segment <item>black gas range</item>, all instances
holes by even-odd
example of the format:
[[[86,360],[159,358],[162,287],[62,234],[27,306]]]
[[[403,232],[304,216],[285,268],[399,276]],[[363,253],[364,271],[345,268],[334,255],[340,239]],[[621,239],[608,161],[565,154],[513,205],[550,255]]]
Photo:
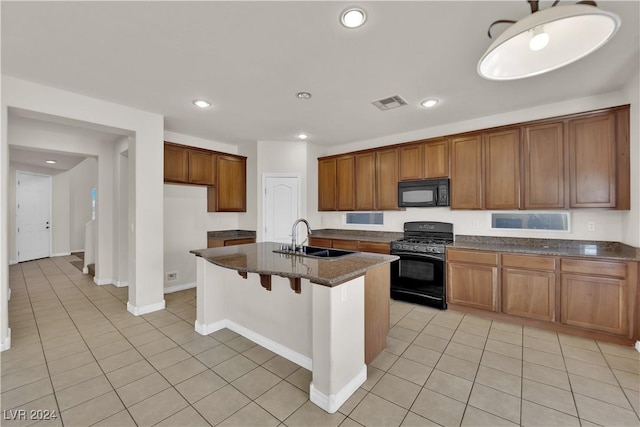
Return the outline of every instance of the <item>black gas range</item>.
[[[404,223],[404,238],[391,242],[391,255],[397,255],[400,259],[391,264],[391,298],[408,301],[441,309],[446,309],[446,270],[445,255],[446,245],[454,241],[453,224],[449,223],[420,221]]]

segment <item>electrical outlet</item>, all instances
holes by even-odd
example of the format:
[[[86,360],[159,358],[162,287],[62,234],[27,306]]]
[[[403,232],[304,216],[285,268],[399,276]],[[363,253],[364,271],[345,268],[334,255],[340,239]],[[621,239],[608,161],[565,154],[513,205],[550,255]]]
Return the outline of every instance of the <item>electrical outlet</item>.
[[[588,222],[587,223],[587,230],[590,231],[595,231],[595,223],[594,221],[590,221]]]
[[[167,273],[166,274],[166,281],[173,281],[177,280],[178,274],[177,272],[169,272]]]
[[[478,228],[480,227],[480,223],[479,220],[472,220],[472,228]]]

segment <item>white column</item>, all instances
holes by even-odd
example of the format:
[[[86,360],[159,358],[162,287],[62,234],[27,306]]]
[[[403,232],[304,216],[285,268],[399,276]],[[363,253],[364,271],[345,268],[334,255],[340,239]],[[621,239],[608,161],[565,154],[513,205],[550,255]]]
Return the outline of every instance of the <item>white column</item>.
[[[364,275],[333,288],[317,285],[313,286],[312,332],[313,342],[313,378],[310,388],[310,400],[329,413],[333,413],[366,381],[367,369],[364,360]]]

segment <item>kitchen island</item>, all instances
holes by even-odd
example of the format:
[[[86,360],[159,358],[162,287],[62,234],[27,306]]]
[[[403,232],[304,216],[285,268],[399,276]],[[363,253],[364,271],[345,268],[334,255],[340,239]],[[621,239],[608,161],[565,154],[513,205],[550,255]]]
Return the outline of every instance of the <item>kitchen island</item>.
[[[198,333],[206,335],[224,328],[228,328],[303,367],[312,371],[312,381],[309,392],[311,401],[332,414],[365,382],[367,373],[366,363],[374,358],[385,346],[388,329],[389,279],[389,263],[395,260],[395,256],[358,252],[331,259],[314,258],[298,255],[276,253],[281,244],[265,242],[253,244],[190,251],[197,256],[197,314],[195,329]]]

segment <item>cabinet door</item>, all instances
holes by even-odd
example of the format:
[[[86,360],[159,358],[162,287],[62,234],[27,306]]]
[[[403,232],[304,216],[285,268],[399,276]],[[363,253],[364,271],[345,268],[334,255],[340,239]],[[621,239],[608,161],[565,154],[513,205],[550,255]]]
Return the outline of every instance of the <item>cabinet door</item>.
[[[570,208],[587,207],[591,208],[600,207],[615,207],[616,199],[616,152],[615,129],[615,116],[612,112],[611,113],[569,121],[570,201]]]
[[[490,311],[497,311],[497,286],[498,282],[497,267],[493,266],[479,265],[459,263],[447,263],[447,298],[449,303],[464,305]]]
[[[398,149],[390,149],[388,150],[381,150],[376,152],[376,208],[380,210],[397,210],[398,208],[398,171]]]
[[[166,144],[164,146],[164,182],[187,183],[188,181],[188,150],[182,147]]]
[[[422,163],[422,144],[412,144],[399,147],[400,159],[400,172],[399,177],[401,181],[408,180],[415,180],[423,178]]]
[[[547,321],[554,321],[555,305],[555,274],[551,272],[538,271],[503,268],[501,285],[502,291],[502,311],[507,314]]]
[[[563,123],[554,123],[529,126],[524,127],[524,205],[525,209],[540,209],[561,208],[565,207],[565,185],[564,174],[565,144],[563,132]]]
[[[215,185],[215,154],[193,150],[189,150],[189,183],[207,185]]]
[[[337,176],[336,180],[337,192],[337,210],[354,210],[355,206],[355,156],[351,155],[337,158],[336,163]]]
[[[489,209],[520,209],[520,133],[519,128],[500,132],[488,133],[484,135],[484,167],[485,199],[484,208]]]
[[[482,199],[482,152],[481,135],[477,134],[469,136],[454,138],[451,142],[451,165],[450,200],[452,209],[479,209],[483,208]]]
[[[335,158],[319,160],[318,167],[318,211],[329,211],[336,210],[336,175],[337,177],[336,161]]]
[[[219,155],[217,158],[217,201],[216,211],[220,212],[242,212],[246,211],[246,159],[241,157]]]
[[[449,177],[449,141],[445,139],[424,143],[423,148],[424,163],[423,164],[423,174],[424,178],[445,178]]]
[[[355,155],[355,210],[374,210],[376,206],[375,199],[375,189],[376,181],[375,177],[376,161],[375,163],[376,156],[374,151],[369,153]]]
[[[626,290],[626,280],[615,278],[569,274],[562,274],[561,287],[561,322],[565,324],[595,330],[624,335],[628,329],[627,323]]]

